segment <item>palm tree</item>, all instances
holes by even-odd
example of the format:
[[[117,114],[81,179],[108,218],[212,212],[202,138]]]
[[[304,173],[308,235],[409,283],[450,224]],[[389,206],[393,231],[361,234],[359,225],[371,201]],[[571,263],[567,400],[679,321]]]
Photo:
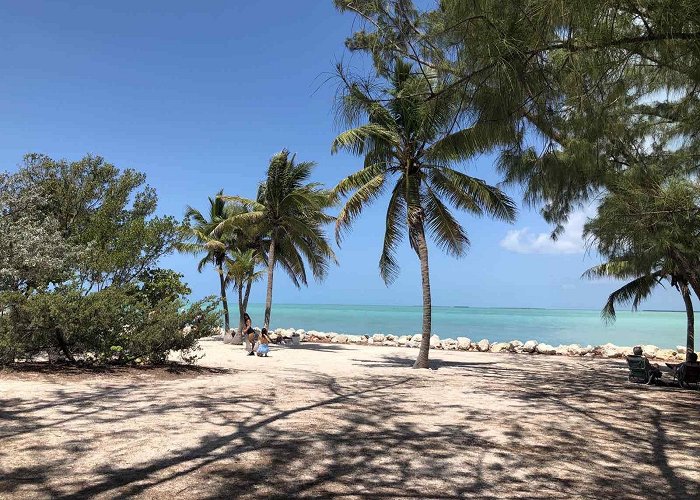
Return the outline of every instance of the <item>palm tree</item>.
[[[246,250],[236,249],[227,260],[226,265],[226,282],[232,284],[238,295],[239,317],[239,326],[238,333],[244,332],[245,324],[245,315],[251,290],[252,284],[262,278],[264,272],[260,271],[256,271],[256,266],[261,262],[260,255],[256,250],[251,248]]]
[[[366,206],[378,198],[384,191],[391,178],[397,177],[389,198],[383,248],[379,263],[380,275],[388,285],[396,278],[399,266],[394,257],[395,251],[407,230],[410,245],[420,260],[423,302],[422,341],[414,368],[427,368],[431,330],[431,301],[429,263],[426,229],[439,246],[449,254],[458,257],[464,254],[469,244],[467,233],[451,213],[448,204],[476,215],[487,214],[500,220],[513,221],[516,211],[513,201],[497,188],[453,168],[455,164],[506,141],[512,132],[506,124],[475,121],[473,126],[454,132],[460,118],[462,105],[444,97],[425,98],[431,85],[434,89],[438,82],[430,75],[413,73],[411,65],[397,60],[387,79],[388,85],[378,97],[373,97],[371,85],[349,81],[341,72],[346,89],[340,106],[349,129],[337,136],[332,145],[333,154],[343,149],[364,158],[364,167],[341,181],[335,189],[335,195],[344,196],[351,194],[336,221],[336,239],[340,242],[341,236]]]
[[[232,340],[230,333],[230,321],[226,290],[226,274],[224,270],[224,265],[227,259],[228,248],[226,243],[227,233],[221,233],[218,237],[213,234],[214,230],[230,216],[225,201],[221,198],[224,190],[220,190],[214,198],[209,197],[209,212],[207,216],[190,206],[186,206],[185,221],[190,225],[187,229],[188,241],[179,244],[178,249],[183,252],[194,254],[204,254],[197,267],[200,273],[208,263],[213,264],[219,276],[220,294],[223,308],[225,331],[224,340],[229,344]]]
[[[324,226],[335,219],[324,212],[333,205],[332,197],[319,183],[308,183],[315,162],[295,162],[295,157],[285,149],[271,158],[265,181],[259,186],[256,201],[230,196],[223,199],[249,204],[253,210],[249,213],[230,217],[217,231],[225,231],[232,225],[256,225],[259,235],[263,235],[266,240],[267,285],[264,327],[269,328],[271,313],[274,273],[275,266],[279,264],[288,274],[295,286],[307,285],[306,262],[316,280],[322,280],[327,274],[329,261],[335,261],[335,255],[326,237]]]
[[[649,265],[635,265],[634,259],[626,260],[613,260],[588,269],[582,277],[590,279],[595,279],[603,277],[611,277],[617,279],[631,280],[610,294],[601,314],[606,321],[614,321],[616,316],[615,304],[632,303],[632,309],[636,311],[640,303],[651,295],[654,289],[662,284],[664,280],[668,280],[672,286],[678,290],[683,298],[687,319],[686,360],[689,360],[690,353],[694,352],[694,311],[689,283],[686,279],[673,268],[673,262],[668,259]]]

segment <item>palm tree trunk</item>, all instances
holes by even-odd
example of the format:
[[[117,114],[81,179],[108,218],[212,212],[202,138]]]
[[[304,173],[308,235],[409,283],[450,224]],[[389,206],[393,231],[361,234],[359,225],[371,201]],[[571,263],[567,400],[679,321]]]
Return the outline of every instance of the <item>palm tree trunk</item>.
[[[232,343],[237,345],[242,343],[242,333],[245,327],[244,317],[245,309],[243,304],[242,289],[242,285],[237,283],[238,298],[239,320],[239,327],[233,337]]]
[[[423,302],[422,338],[418,356],[412,368],[429,368],[429,355],[431,331],[431,298],[428,250],[424,230],[422,217],[415,225],[415,236],[416,251],[420,260]]]
[[[222,264],[220,261],[217,266],[217,269],[219,273],[220,283],[220,291],[222,302],[223,309],[224,313],[224,326],[225,324],[224,341],[226,343],[232,343],[232,337],[229,332],[230,328],[230,321],[228,305],[226,293],[226,289],[224,273]]]
[[[275,239],[271,238],[268,256],[268,275],[267,286],[266,303],[264,317],[264,328],[269,329],[271,311],[273,287],[273,276],[275,261]]]
[[[685,284],[681,284],[681,292],[685,304],[687,319],[687,332],[686,355],[686,361],[689,361],[690,353],[694,352],[694,313],[692,301],[688,285],[684,283]]]

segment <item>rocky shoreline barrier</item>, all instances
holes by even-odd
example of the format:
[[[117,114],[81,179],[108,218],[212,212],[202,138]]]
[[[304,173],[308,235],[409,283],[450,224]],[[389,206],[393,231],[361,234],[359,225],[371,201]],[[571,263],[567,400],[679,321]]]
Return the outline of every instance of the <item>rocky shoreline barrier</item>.
[[[590,345],[583,346],[576,344],[554,346],[534,340],[501,342],[491,342],[487,339],[475,341],[467,337],[448,338],[442,339],[435,334],[430,337],[430,349],[479,352],[528,354],[535,355],[559,355],[577,357],[623,358],[632,354],[633,346],[619,346],[609,343],[594,346]],[[421,334],[409,335],[380,334],[366,335],[353,335],[289,328],[277,328],[270,335],[272,342],[294,343],[296,339],[300,342],[347,344],[416,348],[420,346]],[[646,358],[668,361],[681,361],[685,359],[686,348],[680,345],[674,349],[662,348],[652,345],[641,345]]]

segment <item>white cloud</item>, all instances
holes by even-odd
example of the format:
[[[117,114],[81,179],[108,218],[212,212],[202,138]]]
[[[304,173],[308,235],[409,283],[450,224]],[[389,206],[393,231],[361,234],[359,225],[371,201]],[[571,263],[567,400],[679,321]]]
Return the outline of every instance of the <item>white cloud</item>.
[[[506,235],[500,242],[501,247],[513,252],[524,254],[574,254],[583,253],[585,249],[582,235],[584,225],[589,216],[595,214],[595,208],[582,210],[572,213],[564,227],[564,231],[556,240],[552,240],[549,232],[533,233],[529,227],[508,231]]]

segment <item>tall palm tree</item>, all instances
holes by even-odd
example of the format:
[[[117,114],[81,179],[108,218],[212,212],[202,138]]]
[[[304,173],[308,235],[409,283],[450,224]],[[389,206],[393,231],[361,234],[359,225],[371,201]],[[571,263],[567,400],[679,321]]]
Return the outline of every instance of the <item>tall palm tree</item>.
[[[361,82],[351,82],[343,76],[346,87],[341,103],[341,110],[350,129],[337,136],[332,145],[333,154],[343,149],[364,158],[364,167],[341,181],[335,189],[336,196],[349,196],[336,221],[337,242],[363,209],[381,195],[392,178],[396,178],[388,203],[383,249],[379,263],[380,275],[388,285],[396,278],[399,266],[393,253],[407,231],[411,247],[420,260],[423,301],[422,342],[414,368],[428,368],[431,327],[431,300],[429,262],[426,230],[443,250],[456,257],[462,256],[470,243],[464,229],[451,213],[448,204],[476,215],[487,214],[498,219],[513,221],[516,211],[513,201],[497,188],[453,168],[458,163],[508,140],[513,131],[505,124],[477,121],[471,127],[453,131],[460,122],[462,104],[445,97],[425,98],[439,82],[430,75],[414,73],[410,64],[397,60],[386,81],[387,85],[378,96],[372,96],[372,87]]]
[[[218,274],[220,287],[220,295],[223,309],[225,330],[225,341],[230,342],[230,321],[226,289],[226,274],[224,270],[228,249],[226,240],[229,234],[224,233],[214,236],[214,230],[230,215],[225,202],[222,198],[223,190],[220,190],[214,198],[209,197],[209,211],[206,216],[196,209],[188,205],[185,214],[185,221],[189,223],[187,230],[188,241],[179,244],[178,249],[183,252],[194,254],[204,254],[197,267],[200,273],[207,264],[213,264]]]
[[[245,324],[245,315],[251,290],[252,284],[262,278],[264,272],[256,270],[257,265],[261,262],[260,255],[256,249],[251,248],[246,250],[236,249],[232,252],[226,263],[226,282],[232,284],[238,295],[239,317],[239,328],[238,333],[244,332]]]
[[[295,157],[285,149],[271,158],[266,177],[259,187],[256,200],[228,196],[223,199],[251,205],[251,213],[232,216],[218,229],[223,232],[232,225],[254,224],[266,239],[267,285],[264,327],[269,329],[271,313],[274,273],[275,266],[279,264],[288,274],[295,286],[307,285],[306,263],[315,278],[320,281],[327,275],[329,261],[335,261],[335,255],[326,237],[324,226],[335,219],[324,212],[333,205],[332,196],[319,183],[308,183],[315,162],[295,162]]]
[[[676,288],[683,298],[687,320],[686,357],[688,361],[690,353],[694,352],[694,310],[688,280],[675,269],[672,261],[668,259],[655,263],[650,266],[637,266],[633,258],[628,260],[612,260],[589,269],[583,274],[584,278],[593,279],[608,277],[630,281],[610,294],[601,314],[608,321],[614,321],[616,316],[615,305],[632,303],[633,310],[637,310],[640,303],[651,295],[656,286],[661,286],[664,280],[668,280],[672,287]]]

